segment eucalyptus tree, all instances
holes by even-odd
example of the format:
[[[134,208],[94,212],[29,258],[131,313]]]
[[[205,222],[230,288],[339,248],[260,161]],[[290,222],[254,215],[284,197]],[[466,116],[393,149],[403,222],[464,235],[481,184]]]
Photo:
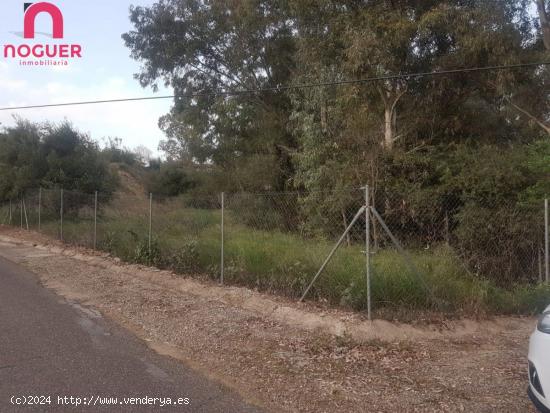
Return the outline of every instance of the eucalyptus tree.
[[[543,122],[549,111],[544,96],[547,84],[540,68],[424,77],[405,77],[383,81],[314,88],[300,88],[283,93],[276,88],[290,84],[324,82],[470,67],[519,63],[540,58],[534,18],[529,11],[530,0],[289,0],[282,1],[160,0],[151,6],[132,8],[131,19],[136,28],[123,36],[134,57],[143,64],[137,77],[143,86],[155,86],[162,82],[174,88],[176,96],[173,109],[159,121],[169,138],[161,145],[170,158],[184,161],[186,165],[220,166],[233,187],[241,189],[278,189],[298,187],[312,190],[341,187],[382,180],[394,156],[432,154],[436,148],[472,143],[483,144],[507,144],[511,142],[525,142],[537,137],[541,129],[520,110]],[[228,93],[251,89],[270,89],[260,93]]]
[[[288,132],[287,123],[291,108],[289,98],[283,93],[272,92],[232,94],[227,92],[254,89],[272,89],[288,84],[293,72],[295,51],[292,22],[286,15],[285,2],[254,0],[235,1],[161,0],[151,6],[131,8],[131,20],[136,28],[123,36],[134,58],[142,62],[142,71],[136,76],[143,86],[157,86],[160,81],[174,89],[176,98],[171,112],[159,121],[168,138],[161,146],[172,158],[183,159],[196,164],[213,164],[223,167],[227,173],[239,168],[247,168],[251,177],[269,170],[267,181],[249,185],[247,189],[285,189],[292,178],[292,166],[289,153],[296,145],[292,134]],[[243,182],[234,182],[239,187]]]
[[[535,0],[539,17],[542,37],[546,50],[550,52],[550,4],[545,0]]]
[[[513,87],[529,90],[533,98],[544,93],[537,68],[512,71],[500,71],[439,76],[409,77],[294,93],[293,125],[302,149],[298,156],[298,172],[314,178],[329,159],[347,164],[354,159],[356,173],[347,176],[357,184],[357,179],[375,181],[379,172],[367,170],[368,160],[377,152],[376,158],[396,151],[415,152],[439,145],[460,144],[468,141],[498,143],[521,140],[525,135],[526,122],[511,114],[504,97],[510,94]],[[520,63],[534,57],[533,19],[528,10],[528,0],[436,0],[422,1],[404,0],[338,1],[312,0],[308,2],[296,1],[291,3],[298,31],[297,76],[303,81],[374,78],[397,74],[442,71],[450,69]],[[319,146],[324,143],[328,151],[321,156]]]

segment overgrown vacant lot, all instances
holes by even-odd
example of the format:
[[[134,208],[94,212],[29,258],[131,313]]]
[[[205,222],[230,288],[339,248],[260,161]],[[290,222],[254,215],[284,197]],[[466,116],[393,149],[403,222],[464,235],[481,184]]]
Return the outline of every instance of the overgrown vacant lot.
[[[327,308],[323,310],[238,288],[227,288],[137,266],[127,266],[83,250],[71,249],[40,235],[1,228],[0,233],[0,253],[34,271],[45,285],[70,300],[99,309],[103,314],[130,328],[158,351],[172,356],[238,390],[248,399],[272,411],[333,412],[462,412],[533,412],[525,393],[526,384],[525,361],[528,337],[536,321],[531,318],[500,318],[484,322],[456,321],[413,327],[383,322],[365,323],[355,314]],[[308,328],[304,321],[312,319],[362,323],[382,335],[385,339],[355,340],[346,335],[336,336],[326,333],[323,323],[318,329]],[[302,314],[297,318],[276,318],[276,314]],[[279,311],[262,311],[268,303]]]
[[[522,284],[501,288],[491,281],[471,274],[453,249],[443,243],[434,243],[427,248],[419,247],[406,248],[415,268],[408,266],[406,259],[388,244],[376,251],[372,258],[372,291],[375,316],[385,318],[414,319],[416,312],[434,312],[452,317],[494,314],[508,315],[517,314],[532,315],[544,309],[550,300],[550,287]],[[148,244],[149,202],[144,197],[118,196],[113,200],[100,202],[97,247],[130,263],[150,264],[182,274],[195,274],[199,277],[214,279],[220,276],[221,230],[221,215],[218,197],[172,199],[154,204],[152,221],[153,235],[151,251]],[[266,207],[256,211],[254,202],[230,202],[226,205],[224,226],[225,238],[225,280],[227,284],[245,286],[295,299],[300,296],[323,262],[340,234],[303,234],[274,224],[288,216]],[[351,235],[351,240],[338,251],[310,293],[310,299],[361,311],[367,308],[364,246],[361,240],[363,228],[358,226]],[[64,238],[66,242],[89,247],[93,245],[93,197],[80,194],[68,194],[65,201]],[[53,237],[59,237],[59,220],[55,217],[56,205],[51,205],[42,218],[42,231]],[[37,218],[36,209],[29,208],[30,225],[36,227]]]

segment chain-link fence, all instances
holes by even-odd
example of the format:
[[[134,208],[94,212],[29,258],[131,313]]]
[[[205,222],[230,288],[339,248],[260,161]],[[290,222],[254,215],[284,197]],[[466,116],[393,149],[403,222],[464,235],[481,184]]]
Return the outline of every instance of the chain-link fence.
[[[365,188],[315,193],[237,193],[165,198],[116,194],[88,194],[58,189],[35,189],[0,206],[0,223],[39,232],[77,246],[106,251],[126,261],[166,268],[182,274],[209,277],[228,284],[247,286],[263,291],[279,293],[297,299],[301,297],[362,310],[372,307],[376,317],[410,310],[435,310],[453,313],[487,311],[510,313],[536,311],[550,300],[548,285],[548,226],[545,222],[544,201],[528,203],[511,202],[499,205],[440,197],[422,198],[377,188],[368,190],[369,208],[365,207],[367,194]]]

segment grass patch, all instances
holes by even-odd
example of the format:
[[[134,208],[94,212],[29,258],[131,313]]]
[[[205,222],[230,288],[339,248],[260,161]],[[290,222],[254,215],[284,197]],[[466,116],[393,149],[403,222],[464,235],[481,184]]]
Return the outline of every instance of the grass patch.
[[[475,277],[468,273],[450,247],[441,246],[430,250],[410,251],[412,267],[393,249],[377,250],[372,257],[372,297],[374,311],[386,315],[388,309],[423,311],[435,311],[453,315],[515,314],[532,314],[542,311],[550,302],[550,286],[519,285],[509,289],[503,289],[486,280]],[[97,247],[129,262],[157,265],[184,274],[200,274],[215,278],[219,276],[221,256],[220,211],[215,209],[198,209],[167,204],[155,206],[151,254],[148,248],[148,212],[144,206],[128,206],[122,215],[119,208],[110,207],[102,211],[98,224]],[[320,238],[308,238],[274,229],[259,230],[246,226],[236,210],[228,210],[225,219],[225,279],[227,283],[250,287],[295,298],[300,296],[332,248],[334,241]],[[343,246],[336,254],[310,293],[311,298],[361,311],[367,309],[367,289],[365,277],[365,258],[361,245]],[[93,246],[93,219],[73,216],[65,218],[63,230],[65,242],[89,247]],[[59,237],[59,221],[45,218],[41,231],[53,237]]]

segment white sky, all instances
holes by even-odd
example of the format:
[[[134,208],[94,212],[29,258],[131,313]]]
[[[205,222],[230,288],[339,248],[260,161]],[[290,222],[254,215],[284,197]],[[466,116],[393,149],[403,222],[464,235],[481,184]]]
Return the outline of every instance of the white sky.
[[[133,77],[140,65],[129,57],[129,53],[120,36],[132,28],[129,18],[129,5],[151,5],[154,0],[49,0],[62,10],[65,22],[65,40],[59,41],[39,34],[35,40],[26,40],[13,33],[23,31],[23,1],[4,0],[0,8],[0,107],[147,96],[154,95],[151,89],[143,89]],[[105,137],[120,137],[124,145],[133,148],[141,144],[156,152],[163,133],[158,127],[158,119],[169,111],[172,100],[151,101],[54,108],[0,112],[0,121],[4,127],[13,124],[13,114],[35,121],[60,121],[68,118],[80,130],[90,133],[93,138],[100,141]],[[72,60],[68,67],[30,67],[20,66],[18,60],[3,58],[3,44],[35,43],[77,43],[83,46],[83,58]],[[37,17],[36,28],[38,32],[52,33],[51,20],[46,13]],[[172,90],[160,90],[158,94],[172,94]]]

